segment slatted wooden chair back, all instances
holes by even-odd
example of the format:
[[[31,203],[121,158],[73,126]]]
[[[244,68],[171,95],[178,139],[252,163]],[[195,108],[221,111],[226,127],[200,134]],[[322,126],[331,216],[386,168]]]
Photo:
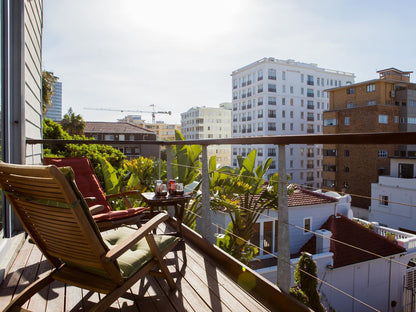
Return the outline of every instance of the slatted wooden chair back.
[[[65,264],[69,273],[71,268],[101,276],[118,284],[123,281],[117,264],[102,261],[103,257],[108,250],[90,214],[86,203],[73,182],[73,173],[71,168],[64,168],[62,171],[54,166],[22,166],[0,163],[0,185],[24,227],[50,262],[57,268]]]

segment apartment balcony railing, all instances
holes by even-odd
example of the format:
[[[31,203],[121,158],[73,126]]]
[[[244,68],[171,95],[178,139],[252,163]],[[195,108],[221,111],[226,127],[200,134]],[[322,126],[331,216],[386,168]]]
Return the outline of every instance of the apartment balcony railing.
[[[385,237],[388,235],[387,233],[393,234],[395,239],[399,245],[405,248],[409,251],[410,250],[416,249],[416,235],[386,227],[380,225],[376,222],[370,222],[362,219],[356,218],[354,218],[354,220],[362,224],[366,225],[375,232],[380,235]]]
[[[286,183],[285,150],[285,146],[291,144],[313,145],[320,144],[359,144],[363,145],[374,144],[392,144],[397,145],[408,144],[412,144],[416,145],[416,135],[413,133],[366,133],[362,134],[339,134],[317,135],[271,136],[215,139],[177,141],[126,141],[122,143],[127,145],[131,144],[152,145],[164,146],[167,150],[167,163],[172,164],[172,157],[170,151],[172,145],[191,145],[196,144],[202,146],[202,165],[201,172],[202,180],[201,184],[202,194],[202,205],[200,215],[200,232],[203,237],[212,242],[214,238],[210,214],[210,201],[208,156],[207,148],[211,145],[249,145],[253,149],[257,145],[277,145],[279,158],[277,166],[279,173],[279,183]],[[279,198],[278,243],[279,249],[278,258],[281,257],[278,268],[279,286],[283,289],[288,289],[290,282],[290,263],[284,255],[290,255],[290,252],[284,252],[285,250],[289,251],[289,241],[283,238],[288,237],[287,200],[283,194]],[[119,141],[89,140],[48,140],[26,139],[26,145],[41,144],[93,144],[116,145],[121,143]],[[413,239],[402,237],[403,243],[412,248],[414,243]],[[167,172],[167,179],[172,178],[172,169],[168,165]],[[307,177],[308,181],[312,180],[312,177]],[[210,252],[207,247],[205,252]]]

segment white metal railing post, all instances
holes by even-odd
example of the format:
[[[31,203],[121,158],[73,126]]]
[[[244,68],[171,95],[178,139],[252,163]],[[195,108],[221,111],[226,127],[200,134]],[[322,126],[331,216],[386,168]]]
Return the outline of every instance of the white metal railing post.
[[[169,145],[166,146],[167,162],[166,166],[167,168],[167,180],[171,179],[173,178],[172,167],[172,163],[171,146]]]
[[[215,238],[211,221],[210,197],[209,178],[208,162],[207,145],[202,145],[202,197],[201,222],[201,228],[200,226],[201,235],[211,243],[215,243]]]
[[[285,150],[285,145],[278,145],[278,166],[279,182],[278,215],[278,255],[277,278],[277,283],[280,289],[286,293],[289,293],[290,281],[291,281],[290,272],[290,246],[289,242],[288,211],[287,188],[286,163]]]

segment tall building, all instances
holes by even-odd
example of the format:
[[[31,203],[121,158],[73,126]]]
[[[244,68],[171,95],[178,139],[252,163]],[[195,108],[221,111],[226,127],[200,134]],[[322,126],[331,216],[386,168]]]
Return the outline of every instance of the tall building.
[[[371,80],[327,90],[330,96],[330,110],[324,113],[324,134],[344,133],[397,132],[405,132],[416,131],[416,84],[410,82],[410,72],[405,72],[392,68],[379,71],[379,79]],[[363,197],[353,196],[352,204],[366,209],[370,205],[371,183],[377,183],[378,176],[390,174],[390,166],[389,157],[399,156],[404,157],[416,157],[416,146],[382,145],[368,145],[364,146],[343,144],[324,145],[323,172],[323,187],[359,195]]]
[[[231,138],[231,103],[221,103],[218,108],[212,107],[192,107],[186,112],[181,114],[181,127],[184,138],[189,140],[206,139],[210,139]],[[217,163],[221,166],[227,166],[231,165],[231,145],[218,145],[214,146],[210,145],[207,150],[208,157],[216,156]]]
[[[57,79],[53,85],[52,107],[50,107],[44,116],[56,122],[60,122],[62,119],[62,82],[58,81],[60,77],[53,76]]]
[[[288,60],[281,60],[269,57],[250,64],[232,72],[232,137],[238,137],[255,136],[317,134],[322,134],[322,117],[323,111],[329,108],[328,94],[323,90],[333,86],[344,86],[354,82],[355,74],[321,68],[314,64],[309,64]],[[286,168],[291,177],[291,181],[308,186],[320,188],[322,184],[322,145],[287,145],[286,150]],[[278,172],[277,149],[275,145],[256,145],[258,164],[263,164],[267,158],[272,157],[273,161],[268,172],[268,177],[274,173]],[[243,145],[232,145],[232,162],[236,167],[238,155],[246,156],[253,148]]]
[[[127,115],[120,121],[132,123],[149,130],[155,132],[157,135],[157,140],[162,141],[171,141],[175,140],[175,130],[181,130],[180,125],[176,124],[167,124],[162,121],[156,121],[156,123],[147,123],[142,119],[140,115]]]

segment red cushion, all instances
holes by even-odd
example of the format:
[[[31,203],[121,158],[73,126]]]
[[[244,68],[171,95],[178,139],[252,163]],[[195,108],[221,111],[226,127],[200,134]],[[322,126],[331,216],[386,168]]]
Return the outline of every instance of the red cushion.
[[[134,216],[140,214],[148,208],[144,207],[137,207],[135,208],[130,208],[126,210],[112,211],[105,213],[101,213],[94,215],[93,214],[93,218],[96,222],[103,221],[112,221],[121,219]]]
[[[63,167],[68,166],[72,167],[75,175],[75,181],[77,186],[84,198],[87,197],[94,197],[97,199],[88,203],[88,205],[91,206],[99,204],[104,206],[104,212],[109,212],[113,210],[110,205],[106,199],[105,194],[92,167],[90,160],[86,157],[79,157],[57,158],[49,158],[45,157],[42,161],[46,164],[54,165],[58,167]]]

